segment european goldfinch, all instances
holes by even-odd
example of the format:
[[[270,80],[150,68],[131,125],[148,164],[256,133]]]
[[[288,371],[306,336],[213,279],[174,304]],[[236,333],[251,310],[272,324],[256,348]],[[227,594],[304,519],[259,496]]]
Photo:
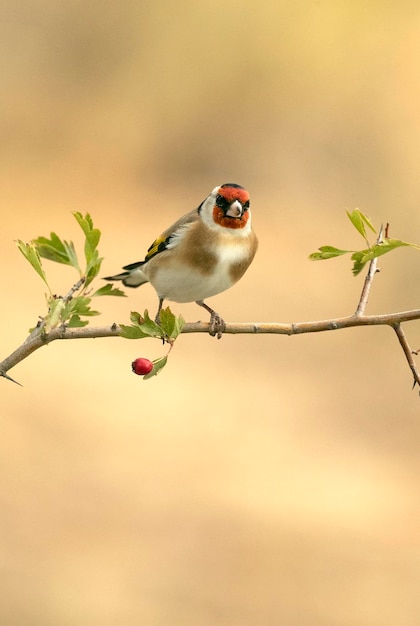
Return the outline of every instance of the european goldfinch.
[[[209,196],[194,210],[182,217],[158,237],[149,248],[144,261],[133,263],[124,267],[124,272],[104,279],[114,281],[121,280],[126,287],[137,287],[149,281],[156,291],[159,298],[159,303],[156,320],[158,322],[164,300],[179,302],[195,302],[210,313],[210,335],[220,338],[225,327],[225,323],[221,316],[205,303],[204,299],[215,295],[233,286],[243,275],[254,258],[258,244],[257,238],[251,227],[251,216],[249,194],[242,186],[232,183],[226,183],[213,189]]]

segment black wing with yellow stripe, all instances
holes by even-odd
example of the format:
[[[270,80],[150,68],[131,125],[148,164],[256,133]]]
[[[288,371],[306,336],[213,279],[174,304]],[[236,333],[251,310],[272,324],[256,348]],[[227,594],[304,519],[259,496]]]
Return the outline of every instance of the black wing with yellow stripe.
[[[153,243],[149,248],[145,257],[144,261],[137,262],[124,266],[123,269],[130,271],[137,268],[142,266],[154,256],[165,250],[170,240],[170,237],[163,238],[159,236]]]

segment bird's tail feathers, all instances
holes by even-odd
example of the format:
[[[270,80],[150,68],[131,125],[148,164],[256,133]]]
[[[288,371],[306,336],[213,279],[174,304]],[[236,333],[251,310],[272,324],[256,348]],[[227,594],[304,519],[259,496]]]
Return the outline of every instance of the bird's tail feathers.
[[[126,270],[130,271],[138,269],[144,265],[145,263],[144,261],[140,261],[138,262],[132,263],[123,267],[124,270]]]
[[[104,280],[115,281],[121,280],[125,286],[135,288],[141,286],[149,281],[139,267],[144,263],[135,263],[130,266],[126,266],[124,269],[132,268],[131,271],[126,271],[116,275],[112,276],[105,277]]]

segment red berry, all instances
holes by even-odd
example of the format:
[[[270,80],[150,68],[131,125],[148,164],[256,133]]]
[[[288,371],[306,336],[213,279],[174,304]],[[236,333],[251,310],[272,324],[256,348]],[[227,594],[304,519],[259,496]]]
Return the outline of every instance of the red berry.
[[[132,370],[135,374],[140,375],[145,375],[151,372],[153,368],[153,364],[149,359],[143,358],[136,358],[132,363]]]

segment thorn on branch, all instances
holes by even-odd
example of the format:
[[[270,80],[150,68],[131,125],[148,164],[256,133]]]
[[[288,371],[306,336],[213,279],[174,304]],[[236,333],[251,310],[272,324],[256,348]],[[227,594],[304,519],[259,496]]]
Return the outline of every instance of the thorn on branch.
[[[0,376],[1,376],[14,383],[22,387],[23,387],[23,385],[11,377],[5,372],[0,372]]]

